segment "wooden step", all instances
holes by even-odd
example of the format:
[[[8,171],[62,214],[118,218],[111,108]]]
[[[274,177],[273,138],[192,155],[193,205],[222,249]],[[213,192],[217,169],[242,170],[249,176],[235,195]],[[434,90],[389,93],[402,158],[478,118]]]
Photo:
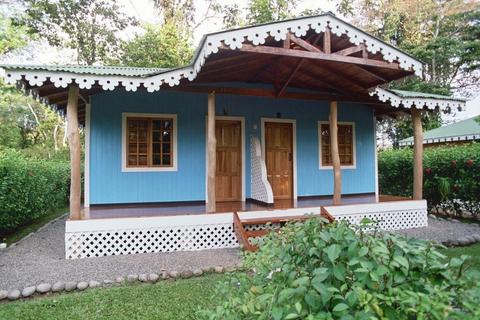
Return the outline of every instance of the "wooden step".
[[[245,225],[253,225],[260,224],[273,223],[271,224],[278,223],[285,223],[291,221],[303,221],[315,216],[321,216],[319,215],[303,215],[301,216],[280,216],[257,218],[241,219],[242,224]]]
[[[271,229],[260,229],[262,230],[258,230],[246,231],[245,233],[247,237],[248,238],[254,237],[253,238],[265,236],[267,234],[271,231],[273,230]]]
[[[233,212],[233,220],[234,231],[240,244],[242,248],[248,251],[254,251],[258,250],[258,246],[252,244],[249,240],[251,238],[256,238],[264,236],[273,230],[277,232],[281,229],[279,227],[267,229],[245,231],[245,226],[258,225],[269,224],[267,223],[276,224],[283,224],[290,221],[303,221],[308,219],[314,216],[321,216],[329,220],[329,222],[333,222],[334,220],[333,216],[329,214],[327,210],[321,207],[321,215],[282,216],[278,216],[257,218],[240,219],[237,212]]]

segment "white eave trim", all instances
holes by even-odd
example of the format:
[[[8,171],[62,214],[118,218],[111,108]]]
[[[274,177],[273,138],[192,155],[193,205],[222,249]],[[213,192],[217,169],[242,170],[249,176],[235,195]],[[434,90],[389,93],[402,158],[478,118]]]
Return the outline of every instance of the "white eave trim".
[[[469,141],[480,140],[480,132],[476,134],[450,136],[435,138],[426,138],[423,140],[423,144],[428,144],[439,143],[448,142]],[[399,142],[399,146],[406,146],[413,145],[413,141],[403,141]]]
[[[322,33],[328,26],[332,33],[339,37],[345,35],[353,45],[365,44],[367,51],[373,54],[380,53],[385,61],[389,62],[398,61],[401,69],[414,71],[416,75],[421,76],[423,71],[423,66],[422,62],[368,34],[329,14],[312,17],[309,17],[216,33],[207,35],[191,65],[151,76],[144,77],[104,75],[96,75],[80,73],[62,72],[39,70],[11,69],[6,68],[5,81],[10,84],[14,84],[24,77],[31,86],[40,86],[49,79],[57,87],[65,88],[71,83],[76,82],[81,89],[90,89],[96,81],[105,90],[112,90],[121,85],[128,91],[136,91],[141,84],[150,92],[158,91],[163,84],[167,84],[172,87],[178,85],[183,77],[190,81],[194,80],[202,68],[207,58],[212,54],[217,53],[223,44],[234,50],[241,48],[246,40],[251,41],[255,46],[264,44],[269,35],[278,41],[285,39],[288,32],[292,32],[298,37],[305,36],[310,29],[314,30],[317,34]]]
[[[380,101],[385,102],[389,101],[390,105],[393,107],[399,107],[401,106],[408,109],[414,106],[418,108],[425,108],[433,110],[439,108],[440,110],[457,109],[463,109],[465,106],[465,102],[457,100],[438,99],[432,98],[405,98],[398,95],[390,91],[378,87],[370,91],[370,96],[376,95]]]

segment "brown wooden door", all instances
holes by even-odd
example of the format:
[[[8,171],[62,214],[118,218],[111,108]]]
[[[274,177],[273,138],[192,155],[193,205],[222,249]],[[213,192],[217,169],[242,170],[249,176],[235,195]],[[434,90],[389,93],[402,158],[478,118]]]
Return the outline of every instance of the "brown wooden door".
[[[242,170],[241,125],[240,121],[222,120],[216,120],[216,138],[217,142],[216,149],[216,201],[241,201],[242,192]]]
[[[265,144],[266,158],[267,176],[272,188],[274,199],[293,199],[293,133],[293,128],[291,123],[265,122]]]

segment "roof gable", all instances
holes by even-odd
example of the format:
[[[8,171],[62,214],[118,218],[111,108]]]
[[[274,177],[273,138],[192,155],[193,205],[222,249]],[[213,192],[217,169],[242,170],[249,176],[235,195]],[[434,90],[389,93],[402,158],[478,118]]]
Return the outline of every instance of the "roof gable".
[[[103,90],[113,90],[120,85],[124,86],[127,91],[136,91],[141,84],[150,92],[159,90],[162,85],[176,86],[180,84],[181,79],[194,80],[209,56],[218,52],[221,48],[226,47],[232,50],[240,49],[246,42],[251,42],[253,46],[263,45],[268,37],[272,37],[277,41],[284,40],[289,32],[298,37],[305,36],[309,30],[313,30],[318,34],[323,33],[327,27],[337,36],[346,36],[350,42],[355,45],[363,44],[368,52],[375,54],[379,53],[383,59],[388,62],[397,61],[401,69],[413,71],[417,75],[422,75],[423,65],[421,61],[336,17],[330,13],[317,16],[306,17],[208,34],[204,37],[191,64],[184,67],[166,70],[162,69],[154,69],[152,73],[144,73],[145,70],[135,70],[117,67],[113,71],[106,67],[102,70],[95,67],[81,69],[70,67],[57,68],[50,66],[32,66],[6,65],[2,66],[6,71],[6,82],[12,84],[25,77],[31,86],[40,86],[48,80],[56,86],[65,88],[68,84],[74,82],[78,84],[81,89],[90,89],[96,81],[102,86]]]

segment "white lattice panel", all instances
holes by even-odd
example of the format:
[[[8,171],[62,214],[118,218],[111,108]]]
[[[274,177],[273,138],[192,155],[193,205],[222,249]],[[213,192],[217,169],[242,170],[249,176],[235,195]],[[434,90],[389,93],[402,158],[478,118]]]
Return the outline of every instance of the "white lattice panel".
[[[71,259],[129,254],[180,251],[191,251],[208,249],[231,248],[238,247],[238,243],[233,230],[233,214],[229,213],[217,214],[174,216],[142,218],[129,218],[67,221],[65,238],[66,258]],[[427,210],[426,201],[402,201],[383,203],[350,205],[325,207],[337,220],[346,220],[357,225],[365,217],[379,222],[380,228],[387,230],[391,230],[423,227],[427,226]],[[319,214],[321,208],[300,208],[256,211],[239,213],[240,217],[246,219],[257,217],[271,217],[285,215]],[[250,225],[247,230],[256,230],[277,227],[277,224]]]
[[[251,140],[251,198],[265,203],[273,203],[273,192],[267,178],[266,166],[261,154],[261,145],[259,140],[256,136],[252,135]]]
[[[152,229],[128,229],[93,232],[82,232],[66,233],[65,237],[66,255],[66,259],[72,259],[116,255],[146,253],[181,251],[191,251],[207,249],[230,248],[237,247],[238,243],[234,233],[232,224],[220,224],[216,225],[207,225],[180,227],[171,227],[162,229],[158,228]]]
[[[326,207],[327,211],[331,214],[338,220],[346,220],[353,224],[360,224],[363,218],[368,218],[377,222],[380,229],[385,230],[394,230],[415,228],[428,227],[427,208],[426,201],[400,201],[398,202],[392,202],[343,206],[330,207]]]

